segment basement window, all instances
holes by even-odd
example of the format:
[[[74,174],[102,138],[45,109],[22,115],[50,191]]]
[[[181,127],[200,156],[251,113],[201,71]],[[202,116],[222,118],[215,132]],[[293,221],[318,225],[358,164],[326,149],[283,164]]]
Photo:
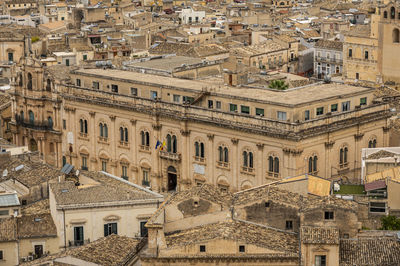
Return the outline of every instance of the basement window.
[[[204,245],[200,245],[199,249],[200,247],[200,252],[206,252],[206,246]]]

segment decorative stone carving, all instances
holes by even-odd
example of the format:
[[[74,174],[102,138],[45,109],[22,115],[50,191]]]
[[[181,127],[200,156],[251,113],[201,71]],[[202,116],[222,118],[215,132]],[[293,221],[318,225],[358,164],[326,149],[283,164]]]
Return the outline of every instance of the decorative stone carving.
[[[213,134],[207,134],[207,136],[209,140],[213,140],[215,135]]]
[[[363,138],[364,134],[365,133],[358,133],[354,135],[355,141],[359,141]]]
[[[328,149],[332,148],[335,143],[336,142],[331,140],[326,142],[325,143],[325,147]]]
[[[185,130],[181,129],[180,132],[182,136],[189,136],[190,134],[190,130]]]
[[[109,117],[111,121],[115,121],[116,117],[115,115],[110,115]]]
[[[262,143],[257,143],[256,145],[260,151],[261,150],[262,150],[264,146],[264,144]]]
[[[232,138],[231,141],[234,145],[238,144],[239,140],[240,139],[234,138]]]
[[[160,130],[162,127],[162,125],[158,124],[152,124],[153,129],[156,130]]]
[[[131,119],[130,121],[132,125],[135,125],[137,121],[136,119]]]

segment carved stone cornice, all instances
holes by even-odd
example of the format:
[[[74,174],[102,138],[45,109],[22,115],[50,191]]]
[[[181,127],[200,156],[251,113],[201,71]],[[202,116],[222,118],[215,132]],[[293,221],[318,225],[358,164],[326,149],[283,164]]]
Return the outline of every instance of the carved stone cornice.
[[[130,121],[132,125],[136,125],[137,120],[135,119],[131,119]]]
[[[110,115],[109,117],[111,121],[115,121],[116,117],[115,115]]]
[[[365,133],[356,133],[358,134],[354,134],[354,137],[355,141],[359,141],[363,138],[364,134]]]
[[[182,136],[189,136],[191,131],[189,130],[185,130],[181,129],[180,132]]]
[[[382,127],[384,133],[387,133],[390,129],[392,127],[388,126],[383,126],[385,127]]]
[[[264,144],[262,143],[257,143],[256,145],[259,150],[262,150],[264,146]]]
[[[284,153],[289,154],[291,154],[295,156],[300,155],[303,151],[304,150],[300,149],[289,148],[286,147],[282,149]]]
[[[237,145],[239,141],[240,140],[236,138],[232,138],[231,140],[232,144]]]
[[[64,110],[68,112],[75,112],[76,110],[76,108],[72,107],[64,107]]]
[[[331,140],[326,142],[325,143],[325,147],[328,149],[332,148],[335,143],[336,142]]]
[[[162,125],[160,124],[152,124],[152,128],[155,130],[160,130],[162,127]]]
[[[213,134],[207,134],[207,136],[209,140],[213,140],[215,135]]]

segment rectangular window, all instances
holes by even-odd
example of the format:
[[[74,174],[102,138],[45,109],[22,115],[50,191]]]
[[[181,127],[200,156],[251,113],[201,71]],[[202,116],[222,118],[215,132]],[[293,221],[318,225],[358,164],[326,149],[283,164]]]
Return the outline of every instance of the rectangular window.
[[[239,245],[239,252],[244,253],[245,251],[245,246],[243,245]]]
[[[256,116],[264,116],[264,109],[260,108],[256,108],[255,110],[256,112]]]
[[[350,101],[345,101],[347,102],[343,102],[342,105],[342,111],[349,111],[350,109]]]
[[[319,255],[315,256],[315,266],[326,266],[326,256],[324,255]]]
[[[216,101],[216,109],[221,109],[221,102],[220,101]]]
[[[368,60],[369,56],[368,51],[365,51],[365,59]]]
[[[152,100],[156,100],[158,95],[157,91],[151,91],[150,94],[150,96]]]
[[[118,93],[118,85],[112,84],[111,87],[111,91],[115,93]]]
[[[356,73],[356,79],[359,80],[360,78],[360,77],[359,73]]]
[[[212,109],[214,104],[215,103],[211,100],[208,100],[208,108]]]
[[[0,216],[5,216],[9,215],[9,210],[0,210]]]
[[[200,245],[199,249],[201,253],[202,252],[206,252],[206,246],[204,245]]]
[[[331,112],[337,112],[338,110],[338,104],[332,104],[331,107]]]
[[[286,221],[286,228],[285,226],[286,230],[292,230],[293,228],[293,221]]]
[[[109,224],[104,224],[104,236],[107,236],[113,234],[118,234],[117,231],[117,223],[107,223]]]
[[[149,171],[147,170],[143,170],[143,178],[142,185],[145,186],[150,186],[149,173]]]
[[[361,98],[360,99],[360,106],[367,105],[367,98],[365,97]]]
[[[13,58],[13,53],[8,53],[8,61],[13,62],[14,61]]]
[[[318,107],[316,110],[316,115],[323,115],[324,113],[324,107]]]
[[[128,167],[126,166],[122,166],[122,173],[121,177],[126,180],[128,180],[128,173],[127,175],[128,169],[127,171]]]
[[[63,119],[63,129],[66,129],[66,121],[67,120]]]
[[[183,96],[183,103],[186,104],[191,104],[194,100],[194,98],[192,97],[187,96]]]
[[[278,120],[285,121],[287,120],[286,112],[279,111],[278,110],[277,115]]]
[[[76,86],[80,87],[81,85],[81,80],[80,79],[76,79]]]
[[[68,66],[70,65],[70,63],[69,59],[66,59],[65,61],[65,65]]]
[[[369,207],[369,211],[372,212],[376,212],[385,213],[386,211],[386,203],[384,202],[370,202]]]
[[[241,105],[241,113],[246,114],[250,114],[250,110],[249,106],[245,106]]]
[[[178,103],[180,103],[180,95],[173,95],[173,102]]]
[[[351,58],[352,56],[352,49],[349,49],[348,52],[348,57]]]
[[[230,112],[236,112],[237,110],[237,105],[235,104],[229,104],[230,108]]]
[[[92,84],[92,88],[95,90],[99,90],[99,82],[93,81]]]
[[[82,159],[82,170],[88,170],[87,165],[87,157],[83,156]]]
[[[83,60],[86,61],[87,59],[87,55],[84,54],[83,56]],[[64,20],[64,17],[62,17],[62,20]]]
[[[102,161],[102,171],[107,172],[107,162],[106,161]]]
[[[83,226],[78,226],[74,227],[74,244],[75,246],[79,246],[84,244],[84,230]]]
[[[133,87],[129,90],[131,90],[131,95],[133,96],[137,96],[138,94],[138,89],[137,88],[133,88]]]
[[[140,221],[140,236],[142,237],[146,237],[148,233],[148,229],[145,227],[145,223],[146,225],[147,221]]]
[[[324,216],[325,220],[332,220],[334,219],[334,215],[333,211],[325,211],[325,212]]]
[[[0,249],[0,260],[4,260],[3,253],[2,249],[1,251]]]
[[[310,112],[311,111],[307,110],[305,112],[305,121],[310,120]]]

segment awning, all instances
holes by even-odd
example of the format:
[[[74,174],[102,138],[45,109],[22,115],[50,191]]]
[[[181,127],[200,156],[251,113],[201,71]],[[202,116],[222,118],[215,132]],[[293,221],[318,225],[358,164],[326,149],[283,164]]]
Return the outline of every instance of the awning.
[[[376,180],[378,181],[374,181],[370,183],[367,183],[363,186],[365,186],[365,191],[370,191],[378,189],[385,188],[386,186],[385,180]]]

